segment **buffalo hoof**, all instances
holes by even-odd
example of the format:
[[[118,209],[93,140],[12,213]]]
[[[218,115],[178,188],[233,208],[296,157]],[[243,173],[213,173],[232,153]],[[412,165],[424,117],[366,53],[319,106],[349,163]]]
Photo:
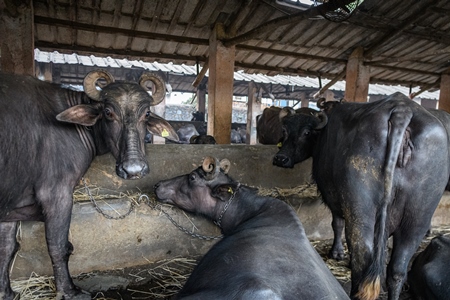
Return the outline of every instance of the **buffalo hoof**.
[[[61,295],[63,294],[58,293],[56,299],[59,300],[88,300],[92,299],[90,293],[87,292],[79,289],[78,289],[71,291],[74,293],[67,294]]]
[[[11,290],[7,292],[0,292],[0,300],[11,300],[15,299],[16,295],[16,293],[15,293]]]
[[[345,258],[344,250],[342,249],[331,249],[328,254],[328,257],[339,261],[342,260],[346,259]]]

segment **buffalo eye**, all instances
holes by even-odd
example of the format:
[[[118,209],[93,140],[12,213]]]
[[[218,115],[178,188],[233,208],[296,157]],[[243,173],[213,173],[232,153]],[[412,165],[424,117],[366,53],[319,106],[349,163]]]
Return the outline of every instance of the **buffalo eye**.
[[[191,173],[189,176],[190,181],[194,181],[196,178],[196,174],[195,173]]]
[[[146,113],[146,116],[144,117],[149,118],[150,116],[150,111],[149,109]]]
[[[309,136],[311,132],[309,129],[306,129],[303,134],[305,135],[303,136]]]
[[[107,118],[112,118],[112,112],[110,108],[105,108],[104,111],[104,113]]]

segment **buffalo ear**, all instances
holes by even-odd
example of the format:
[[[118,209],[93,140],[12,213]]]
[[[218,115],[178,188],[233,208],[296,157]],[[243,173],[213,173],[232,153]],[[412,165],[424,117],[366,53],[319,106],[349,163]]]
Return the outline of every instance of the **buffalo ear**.
[[[57,115],[56,118],[58,121],[77,124],[85,126],[93,126],[102,115],[102,111],[103,105],[100,103],[95,103],[91,104],[82,104],[73,106],[65,110]]]
[[[167,121],[153,113],[150,113],[150,116],[147,122],[147,130],[153,134],[157,135],[170,140],[178,142],[179,138],[177,134],[173,128]]]
[[[237,183],[228,183],[230,184],[225,184],[217,186],[216,187],[212,189],[212,193],[211,194],[213,197],[218,199],[222,201],[228,201],[231,196],[236,192],[237,187]]]

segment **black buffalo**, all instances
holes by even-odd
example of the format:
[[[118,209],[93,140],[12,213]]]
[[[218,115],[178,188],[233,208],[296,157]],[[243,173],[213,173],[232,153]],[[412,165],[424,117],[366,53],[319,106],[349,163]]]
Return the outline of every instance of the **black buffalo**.
[[[439,236],[432,239],[430,243],[423,252],[420,253],[415,259],[412,264],[410,272],[408,274],[408,281],[410,286],[410,290],[416,300],[446,300],[450,299],[450,236]]]
[[[214,221],[221,227],[224,238],[212,247],[195,268],[176,299],[194,299],[199,300],[224,299],[283,299],[287,300],[310,299],[349,299],[342,287],[329,270],[322,259],[308,241],[301,223],[295,211],[288,204],[276,199],[258,195],[256,189],[241,185],[227,175],[231,163],[227,160],[220,161],[208,156],[200,167],[188,174],[159,182],[155,187],[155,192],[159,201],[177,206],[184,210],[202,215]]]
[[[196,135],[198,136],[199,134],[196,128],[193,124],[185,124],[178,129],[177,132],[179,138],[179,142],[187,144],[190,143],[190,140],[192,136]]]
[[[352,282],[351,297],[358,299],[376,299],[380,290],[380,283],[384,268],[386,241],[391,234],[394,240],[391,258],[387,270],[387,286],[390,299],[398,299],[406,275],[408,263],[428,229],[433,213],[442,196],[450,175],[448,140],[446,129],[438,119],[424,108],[400,93],[396,93],[383,100],[370,103],[350,103],[326,102],[322,106],[323,111],[315,115],[300,115],[287,110],[281,112],[284,136],[281,148],[274,158],[274,164],[283,167],[290,167],[310,157],[313,159],[313,175],[325,203],[332,210],[335,239],[331,253],[336,259],[343,256],[341,236],[345,224],[345,234],[351,258]]]
[[[279,143],[282,137],[282,131],[281,122],[279,118],[280,112],[283,108],[272,106],[264,109],[262,114],[256,117],[257,125],[257,139],[260,144],[273,145]],[[304,107],[296,110],[297,113],[310,114],[318,111],[310,108]]]
[[[191,136],[190,140],[190,144],[216,144],[216,141],[214,137],[210,135],[202,134],[198,134],[200,135],[195,135]]]
[[[111,75],[103,71],[88,73],[84,81],[85,93],[62,88],[58,85],[40,81],[31,77],[0,73],[0,179],[0,299],[9,300],[15,298],[10,286],[8,271],[19,245],[16,240],[17,221],[45,221],[45,232],[48,249],[52,262],[58,298],[71,299],[91,299],[74,285],[68,270],[68,260],[74,246],[67,240],[71,218],[73,190],[90,165],[95,156],[111,152],[116,160],[116,172],[119,177],[126,179],[142,178],[150,171],[145,155],[145,145],[144,140],[146,129],[156,134],[177,140],[176,133],[166,121],[150,112],[150,107],[164,100],[164,82],[153,74],[144,74],[141,78],[141,85],[130,83],[115,83]],[[97,89],[95,84],[99,78],[105,78],[108,83],[101,91]],[[149,80],[154,82],[156,87],[152,97],[148,93],[146,85]]]

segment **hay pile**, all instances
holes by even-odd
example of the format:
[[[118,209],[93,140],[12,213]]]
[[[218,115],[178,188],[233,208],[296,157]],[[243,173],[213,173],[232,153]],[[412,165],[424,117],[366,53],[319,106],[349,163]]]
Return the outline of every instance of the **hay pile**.
[[[262,196],[268,196],[276,198],[282,200],[284,200],[290,196],[295,196],[301,198],[315,198],[320,197],[316,184],[308,183],[307,184],[301,185],[291,188],[274,188],[268,189],[260,187],[258,190],[258,194]]]
[[[196,265],[198,257],[168,259],[133,269],[126,274],[133,282],[125,291],[115,291],[120,295],[119,299],[168,299],[179,291]],[[34,273],[28,279],[16,280],[11,281],[13,290],[20,295],[20,299],[25,300],[55,299],[54,277],[40,276]],[[311,241],[313,246],[321,256],[326,264],[334,275],[343,285],[350,282],[349,256],[346,251],[346,259],[339,261],[328,258],[327,254],[331,247],[333,240]],[[118,193],[114,191],[106,191],[94,186],[89,186],[91,195],[89,195],[84,187],[77,188],[74,193],[74,201],[90,201],[91,196],[96,201],[112,199],[126,199],[137,205],[142,192],[132,192]],[[315,185],[307,184],[290,189],[275,188],[271,189],[259,188],[259,194],[285,200],[291,196],[302,198],[316,198],[320,196]],[[433,228],[430,236],[426,237],[419,248],[418,252],[422,251],[434,236],[445,234],[450,236],[450,226]],[[117,296],[109,297],[107,291],[102,291],[93,296],[93,299],[102,300],[118,299]],[[155,202],[154,195],[149,193],[150,201]]]

